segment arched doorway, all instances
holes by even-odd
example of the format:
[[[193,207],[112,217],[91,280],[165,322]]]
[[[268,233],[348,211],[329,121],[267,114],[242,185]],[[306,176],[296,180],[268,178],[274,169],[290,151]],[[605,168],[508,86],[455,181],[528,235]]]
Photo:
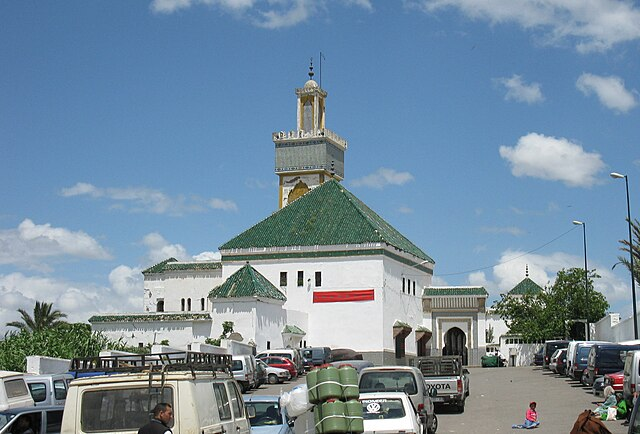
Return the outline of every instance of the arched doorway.
[[[462,356],[462,361],[463,365],[467,365],[468,363],[467,359],[468,355],[466,344],[466,336],[464,332],[459,328],[453,327],[445,333],[444,342],[444,346],[442,351],[443,355],[458,355]]]

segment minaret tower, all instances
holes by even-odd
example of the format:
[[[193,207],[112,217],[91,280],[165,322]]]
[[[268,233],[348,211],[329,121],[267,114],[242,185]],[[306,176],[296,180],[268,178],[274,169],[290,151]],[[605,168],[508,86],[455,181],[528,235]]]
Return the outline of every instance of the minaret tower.
[[[325,101],[328,94],[313,79],[313,62],[309,68],[309,79],[302,88],[296,88],[297,102],[297,129],[289,132],[282,131],[273,133],[272,138],[275,145],[275,172],[279,178],[279,207],[282,208],[310,190],[320,185],[328,179],[333,178],[340,181],[344,178],[344,153],[347,148],[347,141],[325,128]]]

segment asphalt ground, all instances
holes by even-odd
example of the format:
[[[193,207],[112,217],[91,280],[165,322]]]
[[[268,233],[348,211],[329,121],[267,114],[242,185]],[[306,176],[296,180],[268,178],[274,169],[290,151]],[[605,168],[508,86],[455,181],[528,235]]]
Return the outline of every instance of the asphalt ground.
[[[586,409],[595,409],[598,403],[604,401],[602,396],[597,397],[592,394],[590,388],[585,388],[578,382],[553,374],[547,370],[543,371],[538,367],[471,368],[470,369],[470,395],[467,399],[465,411],[461,413],[446,406],[435,408],[439,421],[438,433],[483,434],[506,432],[530,432],[512,429],[512,424],[522,424],[530,401],[536,401],[540,424],[535,433],[569,434],[579,414]],[[304,376],[295,381],[277,385],[263,385],[260,389],[252,391],[251,394],[270,395],[278,395],[283,391],[289,391],[296,385],[305,383]],[[621,421],[604,421],[605,426],[614,434],[627,434],[627,427],[623,426]],[[296,422],[296,434],[302,434],[306,431],[303,420]]]

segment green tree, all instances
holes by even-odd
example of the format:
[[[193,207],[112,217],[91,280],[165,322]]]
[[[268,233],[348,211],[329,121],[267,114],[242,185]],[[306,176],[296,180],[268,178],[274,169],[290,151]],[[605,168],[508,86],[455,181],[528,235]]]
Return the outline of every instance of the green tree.
[[[58,310],[52,310],[54,304],[44,302],[36,301],[33,312],[33,318],[28,312],[23,309],[17,309],[21,316],[22,321],[15,321],[5,324],[10,327],[14,327],[20,330],[25,330],[33,332],[40,331],[66,323],[62,318],[66,318],[67,315]]]
[[[24,371],[26,367],[26,356],[37,355],[70,359],[76,357],[93,357],[98,355],[102,349],[125,350],[124,344],[110,340],[100,332],[92,331],[89,324],[79,323],[62,323],[57,326],[31,332],[26,329],[16,332],[6,334],[4,339],[0,341],[0,370]]]
[[[640,222],[636,218],[631,224],[633,246],[630,246],[629,239],[619,240],[621,245],[620,250],[626,252],[628,256],[619,256],[618,259],[631,273],[631,263],[629,253],[631,250],[633,254],[634,267],[633,274],[636,283],[640,284]]]
[[[229,334],[233,333],[234,322],[230,321],[224,321],[222,324],[223,331],[219,338],[213,339],[215,338],[206,338],[204,343],[212,345],[220,346],[222,339],[226,339],[229,335]]]
[[[594,289],[594,280],[600,277],[593,271],[588,271],[587,286],[585,290],[585,273],[583,268],[560,269],[553,285],[546,287],[542,292],[535,294],[525,294],[522,298],[502,294],[500,300],[494,304],[493,309],[506,321],[510,333],[521,335],[525,340],[534,341],[565,337],[578,338],[584,339],[584,324],[573,320],[587,319],[590,324],[602,319],[609,306],[604,295]]]

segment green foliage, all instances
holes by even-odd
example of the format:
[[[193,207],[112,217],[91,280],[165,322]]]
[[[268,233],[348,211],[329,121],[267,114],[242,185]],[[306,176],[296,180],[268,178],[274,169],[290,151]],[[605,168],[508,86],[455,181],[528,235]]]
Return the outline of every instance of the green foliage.
[[[61,319],[66,317],[67,315],[58,310],[52,310],[53,304],[44,302],[36,301],[33,312],[33,317],[23,309],[17,309],[21,316],[22,321],[15,321],[7,323],[6,326],[15,327],[20,330],[26,330],[31,332],[44,330],[48,328],[57,326],[66,323]]]
[[[125,346],[120,342],[111,341],[100,332],[92,332],[90,325],[81,323],[63,323],[58,326],[36,331],[23,330],[6,334],[4,340],[0,340],[0,370],[26,371],[26,357],[36,355],[70,359],[76,357],[90,357],[97,356],[102,349],[124,350]]]
[[[618,242],[623,246],[619,249],[629,254],[631,250],[633,252],[634,270],[633,275],[636,283],[640,284],[640,222],[636,218],[631,224],[633,245],[631,247],[628,239],[620,240]],[[630,256],[619,256],[618,259],[631,273],[631,265]]]
[[[163,339],[165,340],[161,340],[160,345],[167,346],[169,345],[169,340],[167,339]]]
[[[563,269],[559,271],[554,284],[538,294],[526,294],[521,298],[503,294],[500,300],[494,304],[493,309],[506,321],[510,333],[521,335],[526,341],[536,341],[556,338],[567,337],[584,339],[584,325],[573,321],[580,319],[587,319],[589,323],[593,323],[604,317],[609,305],[604,295],[594,290],[594,280],[600,277],[593,271],[588,272],[587,285],[585,290],[585,270],[580,268],[572,268],[567,270]]]
[[[205,341],[206,344],[217,346],[220,346],[222,339],[226,339],[229,335],[229,334],[233,333],[234,322],[230,321],[224,321],[222,324],[223,331],[219,338],[206,338]]]

